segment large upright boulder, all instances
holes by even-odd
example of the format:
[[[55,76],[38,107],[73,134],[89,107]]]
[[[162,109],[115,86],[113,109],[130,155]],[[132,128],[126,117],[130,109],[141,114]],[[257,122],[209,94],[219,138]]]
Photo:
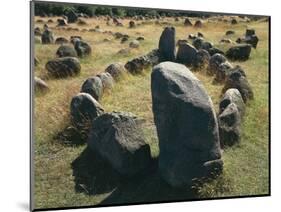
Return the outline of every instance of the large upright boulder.
[[[81,67],[80,63],[78,59],[74,57],[61,57],[63,58],[58,58],[48,61],[45,66],[49,74],[55,77],[60,78],[77,75],[79,72],[80,74]]]
[[[175,61],[176,57],[176,46],[175,33],[176,35],[175,28],[173,27],[165,27],[165,28],[160,37],[159,44],[159,45],[160,61]]]
[[[186,42],[183,42],[179,43],[178,51],[177,52],[176,61],[183,64],[191,66],[191,65],[195,64],[197,52],[197,49],[195,48],[190,44]]]
[[[79,129],[82,129],[89,128],[89,125],[94,119],[95,118],[104,113],[104,109],[102,107],[90,94],[84,93],[80,93],[78,94],[72,98],[70,106],[71,118],[73,125]]]
[[[160,150],[159,161],[159,169],[162,176],[171,186],[178,187],[186,185],[191,186],[193,178],[207,177],[211,175],[220,173],[222,171],[223,163],[221,159],[221,153],[217,120],[214,108],[211,100],[201,82],[194,76],[190,70],[183,65],[170,62],[163,62],[153,68],[151,79],[152,98],[154,119],[157,129]]]
[[[188,19],[190,18],[186,18],[184,22],[184,26],[192,26],[192,24],[190,20]]]
[[[109,162],[114,169],[121,174],[127,176],[132,176],[142,171],[150,165],[152,159],[149,146],[146,142],[139,123],[136,116],[130,113],[120,112],[114,112],[112,113],[106,113],[100,116],[93,121],[91,130],[89,136],[88,140],[88,144],[91,150],[98,154],[108,162]]]

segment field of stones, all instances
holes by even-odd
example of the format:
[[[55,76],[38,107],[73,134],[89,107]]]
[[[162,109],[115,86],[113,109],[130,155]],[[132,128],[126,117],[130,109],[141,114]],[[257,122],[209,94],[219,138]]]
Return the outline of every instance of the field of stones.
[[[267,17],[258,17],[215,15],[208,17],[187,17],[145,16],[123,17],[97,16],[91,17],[73,12],[65,16],[34,16],[34,137],[33,141],[34,159],[34,198],[35,208],[48,208],[157,202],[255,195],[267,195],[269,191],[269,55],[269,21]]]

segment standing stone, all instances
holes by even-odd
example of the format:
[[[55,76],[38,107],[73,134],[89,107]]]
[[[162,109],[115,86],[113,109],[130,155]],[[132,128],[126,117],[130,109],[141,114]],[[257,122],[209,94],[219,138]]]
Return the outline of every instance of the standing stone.
[[[249,59],[251,51],[251,45],[249,44],[240,44],[230,48],[226,53],[227,58],[234,60],[245,60]]]
[[[55,77],[59,78],[62,77],[73,76],[78,74],[79,72],[80,74],[81,67],[80,63],[78,59],[74,57],[65,57],[61,58],[58,58],[51,60],[46,63],[46,68],[49,73],[50,74]]]
[[[203,49],[199,49],[201,50],[197,50],[199,51],[197,52],[195,61],[194,66],[195,68],[199,68],[205,65],[208,65],[209,63],[210,57],[211,57],[209,53],[207,53],[209,52]]]
[[[170,62],[164,62],[154,67],[151,78],[152,99],[154,119],[157,129],[160,150],[159,161],[159,169],[162,176],[172,187],[180,187],[186,185],[190,186],[194,178],[208,177],[213,174],[217,174],[222,171],[223,163],[221,159],[221,155],[218,126],[214,108],[211,100],[201,82],[183,65]]]
[[[238,89],[241,94],[243,99],[245,103],[250,99],[254,99],[254,95],[251,87],[247,79],[241,72],[237,71],[232,71],[229,76],[228,76],[224,87],[222,91],[222,93],[225,93],[228,89],[233,88],[234,88]]]
[[[77,57],[77,54],[74,48],[72,47],[74,46],[66,45],[61,45],[57,50],[56,55],[59,57]]]
[[[177,62],[190,66],[195,64],[197,52],[199,52],[193,46],[186,42],[184,43],[180,43],[179,46],[176,58]]]
[[[90,77],[92,78],[88,78],[82,85],[80,93],[87,93],[91,95],[95,100],[99,101],[101,99],[103,92],[103,87],[101,79],[98,77]]]
[[[186,18],[184,22],[184,26],[192,26],[192,24],[190,20],[188,19],[190,18]]]
[[[159,44],[159,45],[160,61],[175,61],[176,57],[176,47],[175,32],[175,28],[173,27],[165,27],[165,28],[160,37]]]
[[[51,30],[47,29],[42,33],[41,38],[42,45],[43,44],[50,44],[54,42],[54,38],[53,33]]]
[[[215,73],[215,77],[213,81],[213,84],[220,83],[224,83],[226,79],[226,78],[230,71],[233,67],[232,64],[227,61],[226,61],[222,63],[218,66],[218,67]]]
[[[114,112],[112,113],[106,113],[100,116],[93,121],[92,128],[89,135],[88,144],[90,148],[93,152],[98,154],[107,161],[108,161],[115,170],[121,174],[127,176],[133,176],[147,168],[151,163],[152,159],[151,157],[150,148],[148,144],[146,144],[145,139],[139,124],[137,120],[136,116],[130,113],[120,112]]]
[[[220,64],[225,63],[227,60],[224,56],[218,53],[211,56],[211,57],[209,61],[209,65],[207,69],[207,73],[210,75],[214,75],[218,71]]]
[[[226,108],[218,117],[219,129],[220,135],[220,139],[221,147],[229,146],[233,146],[235,144],[240,142],[241,136],[241,120],[239,112],[237,107],[235,103],[230,103]]]
[[[71,120],[74,125],[75,126],[79,129],[83,129],[89,127],[89,125],[93,120],[95,118],[104,113],[104,111],[102,107],[90,94],[84,93],[79,93],[79,94],[73,97],[71,101],[70,107],[71,115]]]
[[[105,70],[105,72],[107,72],[116,80],[120,79],[122,76],[126,71],[124,67],[121,63],[116,63],[109,65]]]
[[[241,119],[244,115],[245,113],[245,104],[241,95],[238,89],[234,88],[229,88],[224,94],[221,100],[220,99],[219,108],[219,114],[221,114],[229,104],[233,103],[237,106]]]
[[[198,38],[195,38],[193,42],[192,43],[192,44],[195,48],[199,50],[200,49],[202,48],[204,41],[204,39],[200,37],[196,37]]]
[[[198,28],[202,28],[203,26],[203,24],[201,20],[197,20],[194,25],[194,27]]]
[[[84,57],[90,55],[92,51],[91,46],[87,43],[81,40],[76,40],[74,46],[74,47],[76,51],[78,56],[80,57]]]
[[[56,37],[55,44],[61,44],[59,45],[66,44],[69,42],[68,39],[67,39],[63,37],[58,37],[57,39]]]
[[[114,80],[112,76],[107,72],[106,72],[99,74],[96,76],[100,78],[102,83],[103,89],[112,89],[114,85]]]
[[[136,26],[135,22],[134,21],[130,21],[129,24],[129,28],[135,28]]]

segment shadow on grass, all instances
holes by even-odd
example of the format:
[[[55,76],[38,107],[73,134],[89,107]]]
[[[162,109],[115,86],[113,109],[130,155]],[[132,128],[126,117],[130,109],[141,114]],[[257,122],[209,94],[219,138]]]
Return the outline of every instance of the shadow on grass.
[[[170,201],[175,201],[195,199],[197,198],[196,191],[190,188],[180,189],[173,189],[161,179],[157,169],[157,159],[154,159],[150,167],[132,178],[125,178],[121,176],[115,171],[111,167],[108,163],[104,161],[101,157],[95,154],[88,148],[86,148],[77,159],[75,159],[72,163],[73,174],[75,178],[75,188],[76,192],[83,192],[89,195],[94,195],[112,192],[108,197],[100,202],[99,205],[125,204],[136,203],[142,203]]]

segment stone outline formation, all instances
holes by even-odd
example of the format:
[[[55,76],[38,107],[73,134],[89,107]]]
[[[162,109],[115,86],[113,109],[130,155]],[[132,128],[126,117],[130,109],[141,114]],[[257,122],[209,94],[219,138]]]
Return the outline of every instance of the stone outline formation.
[[[139,74],[145,69],[152,66],[151,81],[152,107],[159,143],[158,169],[163,179],[171,186],[175,188],[186,186],[192,186],[194,179],[200,179],[217,177],[223,172],[222,148],[239,143],[241,135],[241,125],[247,101],[253,99],[254,95],[244,70],[239,66],[232,65],[227,59],[236,60],[247,60],[250,56],[251,48],[257,48],[258,40],[253,29],[247,29],[245,38],[238,39],[238,44],[231,48],[225,53],[206,40],[203,34],[194,35],[190,34],[191,44],[186,40],[180,40],[176,43],[176,29],[172,27],[165,27],[160,37],[158,47],[147,54],[130,60],[124,65],[120,63],[114,63],[109,65],[104,72],[85,80],[81,87],[81,92],[73,97],[70,106],[72,124],[76,129],[87,133],[86,139],[89,147],[93,152],[101,155],[119,173],[127,177],[131,177],[137,173],[145,171],[152,161],[149,145],[146,144],[141,128],[140,120],[133,114],[125,112],[117,112],[105,113],[99,101],[105,89],[111,89],[122,77],[124,73]],[[50,75],[57,78],[68,77],[74,77],[81,72],[79,58],[92,54],[92,47],[80,37],[73,36],[70,41],[73,45],[67,46],[68,40],[63,38],[56,41],[62,45],[57,52],[58,57],[47,62],[46,67]],[[196,78],[186,65],[195,69],[207,65],[206,74],[214,78],[214,83],[224,84],[221,100],[219,106],[219,115],[216,114],[212,101],[201,82]],[[53,33],[46,24],[42,37],[42,44],[49,44],[55,42]],[[41,79],[35,77],[35,89],[40,90],[49,90],[48,85]],[[114,33],[115,37],[123,42],[127,42],[128,36],[120,33]],[[130,48],[139,48],[141,37],[129,44]],[[74,13],[69,13],[68,22],[75,22],[77,18]],[[194,27],[200,28],[204,26],[203,22],[198,20]],[[67,20],[59,20],[59,26],[66,26]],[[111,32],[104,32],[97,26],[93,31],[103,33],[113,33]],[[187,18],[184,25],[193,26]],[[137,27],[131,20],[129,28]],[[123,25],[119,20],[115,20],[117,26]],[[40,34],[40,29],[36,28],[35,32]],[[178,51],[175,50],[178,44]],[[36,63],[40,62],[35,58]]]

